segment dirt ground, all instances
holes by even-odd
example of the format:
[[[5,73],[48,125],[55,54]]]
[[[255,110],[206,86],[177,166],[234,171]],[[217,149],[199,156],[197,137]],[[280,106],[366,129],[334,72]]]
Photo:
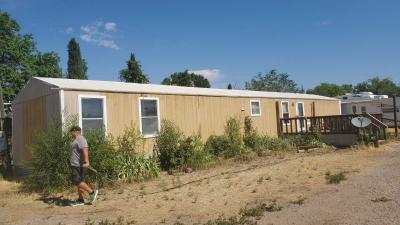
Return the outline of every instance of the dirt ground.
[[[173,224],[179,221],[184,224],[203,223],[211,219],[215,219],[223,215],[227,217],[238,215],[241,208],[259,203],[270,203],[274,201],[283,208],[279,212],[265,212],[257,224],[324,224],[328,225],[339,224],[400,224],[400,142],[387,144],[379,149],[363,149],[325,150],[303,153],[278,154],[264,157],[241,163],[229,161],[210,169],[198,171],[188,174],[163,174],[155,180],[116,187],[112,189],[101,189],[98,201],[92,206],[71,207],[52,204],[51,198],[44,199],[38,194],[24,194],[19,192],[19,184],[8,181],[0,181],[0,224],[84,224],[86,220],[99,221],[106,219],[113,220],[121,216],[128,220],[134,220],[138,224]],[[327,170],[333,173],[345,171],[347,179],[339,184],[327,184],[325,177]],[[76,198],[72,191],[54,196],[60,202]]]

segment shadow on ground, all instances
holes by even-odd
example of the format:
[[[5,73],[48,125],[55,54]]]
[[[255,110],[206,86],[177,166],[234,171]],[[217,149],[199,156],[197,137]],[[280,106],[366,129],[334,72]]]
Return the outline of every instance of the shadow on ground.
[[[54,197],[50,197],[44,196],[38,199],[37,200],[41,201],[47,204],[57,206],[71,206],[72,203],[74,203],[74,201],[67,198],[64,198],[64,196]]]

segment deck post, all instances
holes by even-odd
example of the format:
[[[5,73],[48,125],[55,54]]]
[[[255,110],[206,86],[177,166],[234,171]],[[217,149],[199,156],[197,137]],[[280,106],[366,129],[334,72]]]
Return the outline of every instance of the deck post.
[[[276,110],[276,114],[277,126],[278,136],[280,136],[282,134],[283,130],[283,124],[280,118],[279,106],[279,102],[277,100],[275,103]]]
[[[394,117],[394,123],[395,133],[395,137],[398,137],[398,130],[397,115],[397,111],[396,100],[396,96],[393,96],[393,101]]]

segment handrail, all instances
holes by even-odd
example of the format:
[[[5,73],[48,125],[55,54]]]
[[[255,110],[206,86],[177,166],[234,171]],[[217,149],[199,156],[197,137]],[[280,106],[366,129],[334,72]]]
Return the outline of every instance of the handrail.
[[[378,127],[383,128],[387,128],[389,127],[385,124],[380,120],[379,120],[371,114],[370,113],[366,113],[366,114],[369,118],[369,120],[370,118],[372,122],[373,121],[379,124],[380,126]]]

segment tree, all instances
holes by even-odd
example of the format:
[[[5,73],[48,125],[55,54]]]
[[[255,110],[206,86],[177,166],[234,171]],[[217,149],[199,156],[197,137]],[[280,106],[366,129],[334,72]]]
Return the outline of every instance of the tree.
[[[359,83],[355,86],[355,90],[359,92],[373,92],[374,94],[383,95],[387,95],[392,96],[400,94],[400,87],[398,86],[389,78],[380,79],[379,77],[374,77],[366,81]]]
[[[33,65],[35,68],[35,76],[44,77],[50,77],[61,78],[62,76],[62,70],[59,65],[60,61],[59,57],[56,53],[52,52],[48,52],[50,53],[40,53],[36,56],[35,57]]]
[[[231,90],[232,89],[232,85],[229,83],[227,87],[227,89]]]
[[[296,93],[301,91],[295,81],[289,79],[289,75],[286,73],[282,73],[278,74],[276,70],[272,70],[270,71],[264,75],[260,73],[249,82],[246,82],[245,87],[246,89],[251,90],[263,91],[286,92],[292,92]]]
[[[120,71],[120,80],[125,82],[136,83],[149,83],[149,80],[146,74],[143,73],[140,63],[136,60],[134,53],[131,53],[130,59],[126,62],[127,64],[127,68]]]
[[[19,91],[32,76],[53,76],[58,77],[61,70],[59,66],[59,61],[58,56],[54,53],[41,53],[37,51],[33,37],[31,34],[20,34],[20,26],[8,13],[0,11],[0,83],[3,89],[4,101],[7,102],[11,102]]]
[[[307,94],[313,94],[330,97],[334,97],[342,95],[344,95],[347,93],[351,92],[350,90],[349,92],[349,87],[351,87],[351,84],[350,86],[348,85],[347,84],[343,85],[339,85],[331,83],[322,83],[311,89],[307,90]]]
[[[196,87],[210,88],[210,84],[207,78],[203,77],[202,75],[198,75],[193,73],[189,73],[187,69],[183,72],[177,72],[172,74],[168,77],[163,80],[161,84],[166,85],[175,85],[179,86]]]
[[[88,79],[87,74],[87,66],[86,61],[82,58],[79,44],[78,44],[74,38],[73,38],[69,41],[68,46],[68,61],[67,78],[72,79],[80,79],[85,80],[83,79]]]

